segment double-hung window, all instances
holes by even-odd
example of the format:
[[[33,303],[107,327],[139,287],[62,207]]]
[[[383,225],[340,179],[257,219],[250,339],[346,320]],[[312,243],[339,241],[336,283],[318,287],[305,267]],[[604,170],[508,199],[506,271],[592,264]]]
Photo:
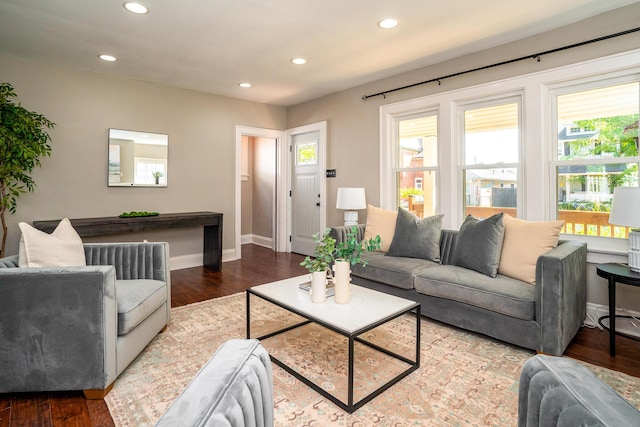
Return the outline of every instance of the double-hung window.
[[[564,232],[568,234],[608,237],[627,238],[628,228],[613,226],[608,221],[613,192],[615,187],[637,187],[640,158],[638,154],[638,124],[640,97],[640,80],[636,77],[622,80],[600,81],[552,90],[551,97],[554,110],[555,153],[553,165],[555,174],[556,208],[557,218],[565,220]]]
[[[464,214],[484,218],[500,212],[504,212],[516,217],[518,208],[519,157],[521,134],[521,96],[514,96],[486,102],[460,105],[458,117],[461,122],[462,169],[463,197]]]
[[[393,170],[396,182],[396,205],[402,207],[422,218],[436,213],[436,201],[438,154],[438,116],[436,111],[409,116],[397,117],[394,121],[396,133],[394,137],[396,141]]]

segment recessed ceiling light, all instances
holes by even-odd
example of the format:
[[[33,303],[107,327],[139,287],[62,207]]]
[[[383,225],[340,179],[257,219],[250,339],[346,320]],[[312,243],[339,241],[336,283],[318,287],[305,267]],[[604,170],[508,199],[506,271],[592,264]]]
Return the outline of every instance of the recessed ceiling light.
[[[129,11],[136,14],[147,14],[149,11],[147,7],[139,3],[133,2],[126,2],[122,4],[124,8]]]
[[[240,82],[239,86],[245,88],[250,88],[252,86],[251,83],[245,82],[241,83]]]
[[[101,59],[101,60],[109,62],[113,62],[117,61],[117,58],[111,55],[105,54],[101,54],[97,56]]]
[[[380,28],[387,29],[395,28],[398,24],[397,20],[391,18],[387,18],[382,20],[377,23]]]
[[[291,61],[293,64],[300,65],[306,64],[307,61],[303,58],[295,58],[291,59]]]

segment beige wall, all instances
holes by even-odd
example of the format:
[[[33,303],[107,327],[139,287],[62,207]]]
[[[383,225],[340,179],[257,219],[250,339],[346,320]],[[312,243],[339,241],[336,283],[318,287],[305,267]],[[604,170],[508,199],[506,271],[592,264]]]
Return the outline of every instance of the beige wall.
[[[33,175],[37,185],[36,192],[20,196],[16,215],[7,215],[9,231],[7,253],[17,253],[19,239],[18,222],[50,219],[112,216],[131,210],[165,212],[212,211],[224,213],[224,250],[233,249],[234,243],[235,125],[275,129],[285,129],[285,108],[141,82],[55,68],[7,56],[0,56],[0,79],[13,85],[23,106],[42,114],[57,124],[51,135],[52,157],[44,159]],[[129,188],[107,187],[108,128],[117,128],[169,134],[169,186],[165,188]],[[100,240],[166,240],[171,243],[171,257],[202,253],[202,229],[177,229],[157,232],[107,237]]]
[[[253,234],[263,237],[269,238],[273,238],[273,223],[275,219],[273,215],[275,187],[276,181],[275,177],[276,163],[276,139],[255,137],[254,139],[253,152],[253,167],[254,171],[253,178]]]
[[[248,153],[248,179],[242,181],[241,186],[241,235],[254,235],[260,238],[273,239],[273,223],[274,195],[276,180],[275,172],[276,168],[276,140],[272,138],[252,137],[254,136],[242,136],[244,146],[245,140]]]

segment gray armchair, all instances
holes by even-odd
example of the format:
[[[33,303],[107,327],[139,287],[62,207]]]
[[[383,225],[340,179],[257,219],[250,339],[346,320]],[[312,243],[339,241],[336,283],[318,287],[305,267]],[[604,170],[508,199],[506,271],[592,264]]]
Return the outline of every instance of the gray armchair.
[[[87,267],[33,268],[19,268],[17,254],[0,260],[0,393],[38,391],[83,390],[88,398],[102,398],[108,393],[117,377],[167,324],[170,317],[171,298],[168,243],[110,243],[84,244]]]

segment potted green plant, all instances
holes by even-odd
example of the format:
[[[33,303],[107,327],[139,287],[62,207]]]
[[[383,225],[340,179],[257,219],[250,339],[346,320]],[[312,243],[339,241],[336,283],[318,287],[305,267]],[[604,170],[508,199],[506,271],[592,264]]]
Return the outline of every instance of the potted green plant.
[[[46,130],[54,128],[55,124],[41,115],[26,109],[11,99],[16,97],[13,86],[8,83],[0,82],[0,217],[3,233],[0,248],[0,258],[4,257],[7,234],[7,226],[5,220],[5,214],[7,210],[13,214],[16,212],[17,200],[21,193],[34,191],[35,183],[30,174],[36,166],[41,166],[40,157],[49,156],[51,151],[49,143],[50,137]]]
[[[159,184],[159,180],[163,175],[163,173],[159,171],[155,171],[157,172],[153,172],[152,175],[153,176],[155,180],[155,184]]]
[[[306,268],[310,273],[319,272],[326,272],[334,259],[335,246],[336,240],[330,236],[331,229],[327,228],[323,234],[317,233],[313,235],[313,239],[316,244],[313,255],[311,256],[307,256],[300,265]]]
[[[326,295],[327,273],[330,273],[330,265],[334,260],[335,246],[336,240],[330,234],[331,229],[327,228],[323,234],[317,233],[313,235],[313,239],[316,244],[312,258],[308,255],[300,265],[306,268],[311,274],[311,294],[312,302],[320,303],[325,301]]]
[[[346,238],[337,245],[335,249],[335,261],[345,261],[352,265],[361,263],[366,267],[366,260],[362,260],[361,256],[363,252],[374,251],[381,248],[381,237],[378,235],[368,240],[364,239],[360,241],[357,239],[358,231],[357,227],[353,226],[347,233]]]

